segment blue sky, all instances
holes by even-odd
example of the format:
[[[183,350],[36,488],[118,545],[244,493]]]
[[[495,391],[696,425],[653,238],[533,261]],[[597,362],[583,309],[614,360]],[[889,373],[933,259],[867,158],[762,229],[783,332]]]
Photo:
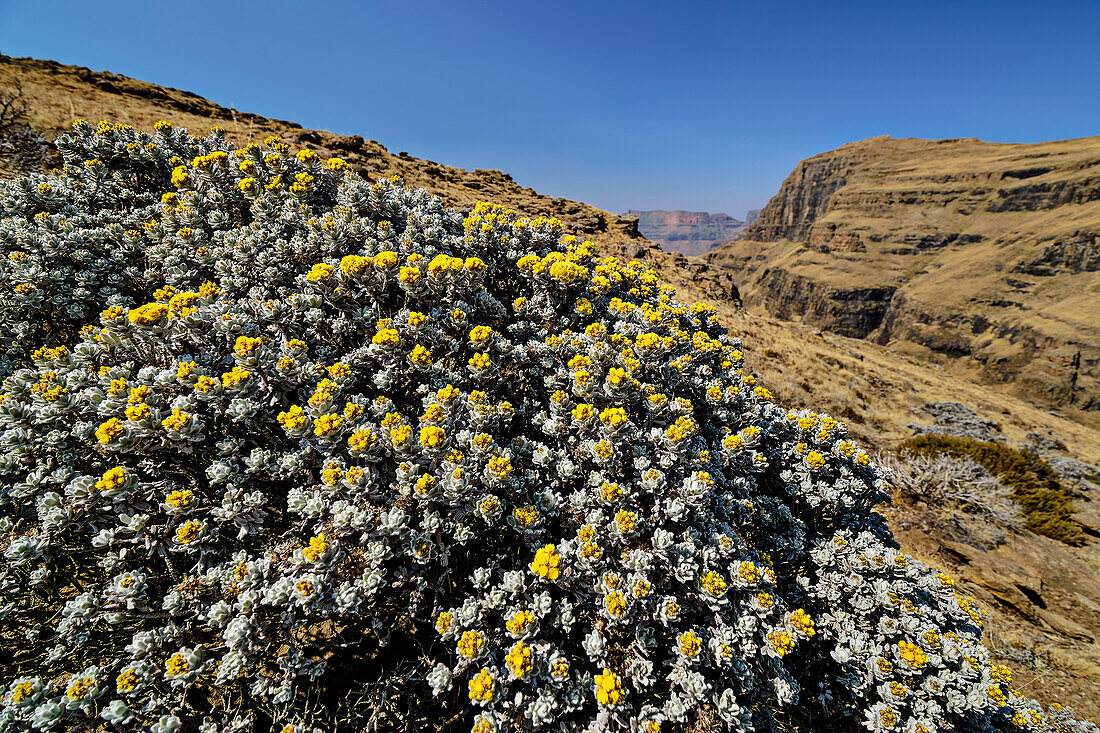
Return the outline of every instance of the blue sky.
[[[1100,135],[1100,2],[962,2],[658,2],[648,1],[462,2],[458,0],[346,0],[323,2],[0,0],[0,52],[103,69],[195,92],[222,104],[315,127],[374,138],[392,150],[467,168],[499,168],[542,193],[585,201],[612,210],[660,208],[724,211],[738,217],[764,204],[798,160],[854,140],[881,134],[930,138],[973,137],[1008,143]]]

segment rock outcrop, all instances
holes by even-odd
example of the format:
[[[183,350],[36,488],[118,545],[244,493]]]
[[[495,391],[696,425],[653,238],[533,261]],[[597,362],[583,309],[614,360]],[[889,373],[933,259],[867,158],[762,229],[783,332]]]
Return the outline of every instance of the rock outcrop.
[[[845,288],[831,287],[804,275],[794,274],[784,268],[768,268],[760,274],[761,303],[773,314],[781,318],[790,319],[802,318],[811,322],[830,323],[830,329],[842,335],[858,338],[866,337],[881,325],[895,291],[893,287]]]
[[[843,146],[832,154],[819,155],[801,162],[782,184],[780,190],[761,211],[757,219],[745,233],[745,237],[758,241],[771,242],[787,239],[794,241],[802,241],[808,238],[812,224],[827,211],[832,196],[847,183],[848,178],[858,165],[866,161],[867,153],[861,150],[845,151],[850,146]]]
[[[1100,411],[1100,194],[1100,137],[1036,144],[993,144],[974,139],[922,140],[881,137],[848,144],[800,163],[742,236],[704,256],[709,264],[729,270],[745,303],[786,319],[799,319],[826,330],[892,345],[934,361],[963,360],[976,367],[987,382],[1003,384],[1044,404]]]

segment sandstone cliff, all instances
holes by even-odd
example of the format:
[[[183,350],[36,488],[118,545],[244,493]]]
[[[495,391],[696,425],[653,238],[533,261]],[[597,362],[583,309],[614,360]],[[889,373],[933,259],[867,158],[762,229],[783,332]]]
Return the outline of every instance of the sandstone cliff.
[[[797,319],[848,336],[871,339],[934,361],[962,359],[978,368],[986,382],[1001,383],[1048,404],[1100,411],[1100,248],[1100,137],[1036,144],[992,144],[973,139],[923,140],[880,137],[849,144],[801,162],[741,238],[706,255],[707,263],[729,269],[746,303],[784,318]]]

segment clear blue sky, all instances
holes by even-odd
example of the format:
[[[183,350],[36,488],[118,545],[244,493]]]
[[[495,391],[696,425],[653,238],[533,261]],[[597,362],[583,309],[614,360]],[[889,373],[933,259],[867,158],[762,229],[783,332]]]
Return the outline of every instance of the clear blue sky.
[[[798,160],[853,140],[883,134],[931,138],[976,136],[986,140],[1026,142],[1100,134],[1100,2],[993,1],[989,2],[660,2],[648,1],[463,2],[459,0],[248,2],[233,0],[78,0],[0,0],[0,51],[102,69],[196,92],[224,105],[334,131],[374,138],[393,150],[462,167],[499,168],[540,192],[589,202],[611,210],[661,208],[724,211],[738,217],[765,203]]]

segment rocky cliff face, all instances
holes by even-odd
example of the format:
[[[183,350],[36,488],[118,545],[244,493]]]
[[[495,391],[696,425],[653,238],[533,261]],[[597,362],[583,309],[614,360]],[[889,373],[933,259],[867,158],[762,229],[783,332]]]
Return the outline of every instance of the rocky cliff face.
[[[630,210],[626,216],[637,216],[639,232],[648,239],[659,243],[666,252],[678,252],[685,255],[700,255],[721,244],[731,241],[745,230],[747,224],[724,213],[695,212],[679,210],[672,211],[654,210],[650,211]]]
[[[930,141],[882,137],[849,144],[801,162],[741,238],[706,255],[708,264],[728,269],[745,302],[781,317],[800,320],[845,335],[871,339],[934,360],[967,360],[989,382],[1003,384],[1048,404],[1100,411],[1100,224],[1100,137],[1029,145],[987,143],[972,139]]]
[[[845,146],[835,151],[802,161],[782,184],[780,190],[760,212],[758,218],[745,233],[745,238],[769,242],[787,239],[798,241],[806,239],[813,223],[827,211],[830,200],[834,193],[846,184],[848,178],[859,164],[865,161],[866,153],[861,150],[842,152]]]
[[[804,275],[797,275],[778,267],[764,270],[759,277],[760,302],[772,314],[785,319],[801,319],[813,323],[828,323],[834,332],[854,338],[864,338],[878,329],[890,307],[896,287],[846,288],[830,287]]]

